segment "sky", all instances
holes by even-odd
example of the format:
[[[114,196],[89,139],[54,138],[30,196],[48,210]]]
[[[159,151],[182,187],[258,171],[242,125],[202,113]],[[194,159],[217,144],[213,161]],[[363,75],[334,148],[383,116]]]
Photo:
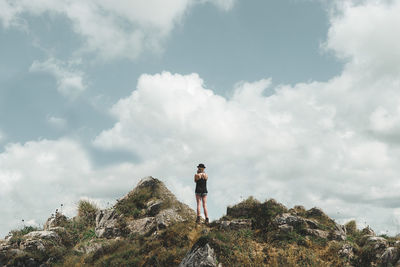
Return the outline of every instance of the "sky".
[[[136,186],[143,177],[152,176],[164,182],[180,201],[196,209],[193,178],[199,163],[204,163],[208,174],[208,207],[210,220],[218,219],[226,213],[226,207],[252,196],[261,201],[273,198],[287,206],[302,205],[306,208],[318,207],[341,224],[355,219],[360,229],[368,225],[377,233],[394,235],[400,232],[400,30],[400,1],[344,0],[329,1],[319,0],[149,0],[145,1],[69,0],[0,0],[0,232],[0,236],[25,225],[41,226],[56,209],[74,217],[79,199],[89,199],[103,208],[109,207]]]

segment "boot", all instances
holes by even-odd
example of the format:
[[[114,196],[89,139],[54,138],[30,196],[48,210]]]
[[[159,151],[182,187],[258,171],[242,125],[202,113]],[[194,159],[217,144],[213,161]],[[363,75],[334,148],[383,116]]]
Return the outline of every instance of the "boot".
[[[205,224],[208,225],[209,225],[209,220],[208,216],[205,220]]]
[[[196,223],[200,223],[200,216],[197,216]]]

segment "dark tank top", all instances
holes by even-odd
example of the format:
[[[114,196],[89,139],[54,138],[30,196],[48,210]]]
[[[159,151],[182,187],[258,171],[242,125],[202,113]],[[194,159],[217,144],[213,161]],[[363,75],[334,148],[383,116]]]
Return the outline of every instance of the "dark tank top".
[[[200,179],[196,181],[196,186],[195,193],[208,193],[206,183],[208,182],[203,178]]]

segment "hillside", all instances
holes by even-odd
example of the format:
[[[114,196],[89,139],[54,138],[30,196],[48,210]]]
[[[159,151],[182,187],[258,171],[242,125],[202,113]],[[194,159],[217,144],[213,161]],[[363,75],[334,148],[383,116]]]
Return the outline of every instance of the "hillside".
[[[78,215],[69,219],[59,212],[49,218],[42,229],[30,227],[11,231],[0,243],[0,266],[198,266],[400,266],[400,239],[386,236],[376,236],[371,228],[357,229],[355,220],[341,225],[330,218],[320,209],[316,207],[308,210],[301,206],[296,206],[290,209],[272,199],[261,202],[251,197],[227,209],[226,215],[217,220],[211,222],[209,226],[195,223],[196,214],[190,207],[178,201],[160,180],[150,176],[142,179],[134,189],[116,203],[112,208],[101,210],[87,200],[79,202]]]

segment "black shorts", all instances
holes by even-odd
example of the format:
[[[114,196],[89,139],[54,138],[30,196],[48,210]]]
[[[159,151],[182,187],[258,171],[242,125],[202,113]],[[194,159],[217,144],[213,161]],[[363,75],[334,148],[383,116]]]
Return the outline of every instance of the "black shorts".
[[[202,197],[202,196],[206,196],[208,194],[206,193],[198,193],[196,192],[195,194]]]

